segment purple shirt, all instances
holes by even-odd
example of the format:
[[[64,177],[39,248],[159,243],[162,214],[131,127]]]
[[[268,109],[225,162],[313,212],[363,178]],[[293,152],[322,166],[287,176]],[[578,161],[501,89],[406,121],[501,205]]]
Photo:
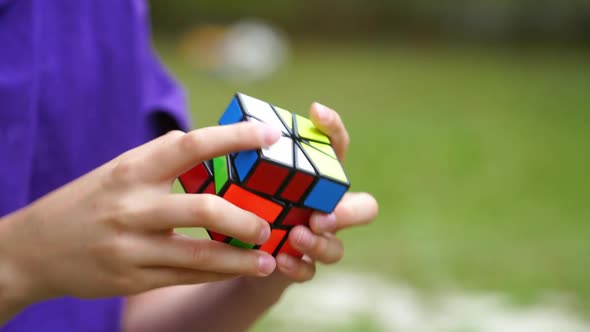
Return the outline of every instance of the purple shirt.
[[[182,92],[161,66],[150,46],[148,8],[144,0],[0,0],[0,186],[2,194],[0,198],[0,216],[6,215],[128,150],[160,134],[162,120],[186,130],[189,125]],[[4,326],[0,331],[119,331],[122,300],[118,298],[95,300],[81,300],[70,298],[62,298],[33,305]]]

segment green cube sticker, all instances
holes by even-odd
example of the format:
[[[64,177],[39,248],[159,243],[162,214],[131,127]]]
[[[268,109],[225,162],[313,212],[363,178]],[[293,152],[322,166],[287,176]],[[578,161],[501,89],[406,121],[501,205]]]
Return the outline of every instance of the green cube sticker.
[[[227,182],[228,180],[228,176],[227,161],[225,155],[220,157],[213,158],[214,178],[216,193],[219,193]]]

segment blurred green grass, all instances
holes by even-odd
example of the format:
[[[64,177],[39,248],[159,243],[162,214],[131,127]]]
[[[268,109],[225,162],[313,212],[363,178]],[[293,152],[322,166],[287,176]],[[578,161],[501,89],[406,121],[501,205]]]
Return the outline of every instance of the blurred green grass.
[[[380,214],[373,226],[342,232],[347,255],[342,264],[346,268],[373,272],[426,289],[454,287],[503,291],[513,295],[517,302],[533,301],[545,291],[562,291],[576,295],[584,311],[590,312],[590,175],[590,57],[582,52],[550,50],[529,51],[439,48],[414,48],[364,44],[342,45],[301,44],[296,46],[290,63],[269,81],[253,83],[226,83],[194,71],[177,54],[171,43],[160,40],[156,45],[165,63],[187,89],[196,127],[213,125],[235,92],[240,91],[274,103],[295,112],[306,114],[310,103],[317,100],[338,110],[348,127],[352,140],[346,168],[355,190],[372,192],[380,202]]]

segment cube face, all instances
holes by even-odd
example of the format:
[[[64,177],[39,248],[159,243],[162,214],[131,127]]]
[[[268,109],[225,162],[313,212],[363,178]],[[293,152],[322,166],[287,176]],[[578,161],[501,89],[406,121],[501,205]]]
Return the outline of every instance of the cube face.
[[[251,244],[211,231],[207,231],[213,240],[224,242],[238,247],[263,250],[275,256],[281,253],[301,257],[301,253],[291,247],[287,239],[292,228],[301,225],[308,225],[311,214],[315,211],[331,213],[351,185],[330,143],[329,138],[316,128],[310,120],[255,98],[237,93],[219,120],[219,125],[228,125],[244,121],[265,123],[281,130],[283,136],[272,146],[252,151],[243,151],[215,158],[199,165],[179,177],[180,182],[187,193],[206,193],[219,195],[236,206],[251,212],[268,222],[271,227],[271,235],[268,241],[262,245]]]
[[[236,169],[240,179],[248,189],[268,195],[275,196],[293,203],[302,204],[309,208],[328,213],[332,211],[350,186],[348,179],[330,143],[329,138],[316,128],[310,120],[249,96],[237,93],[220,120],[220,125],[233,124],[241,121],[260,122],[279,128],[284,136],[273,146],[255,151],[243,151],[236,154],[235,159]],[[322,184],[320,188],[315,188],[318,184]]]

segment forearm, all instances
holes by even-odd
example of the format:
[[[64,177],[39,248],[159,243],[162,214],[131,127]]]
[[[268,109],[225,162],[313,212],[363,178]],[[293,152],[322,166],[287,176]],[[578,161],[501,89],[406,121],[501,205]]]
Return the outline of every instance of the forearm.
[[[247,330],[256,320],[278,301],[284,291],[290,283],[287,279],[275,274],[267,278],[251,278],[243,277],[221,282],[191,286],[179,286],[157,290],[139,295],[128,300],[124,317],[124,332],[145,331],[221,331],[226,332]]]

